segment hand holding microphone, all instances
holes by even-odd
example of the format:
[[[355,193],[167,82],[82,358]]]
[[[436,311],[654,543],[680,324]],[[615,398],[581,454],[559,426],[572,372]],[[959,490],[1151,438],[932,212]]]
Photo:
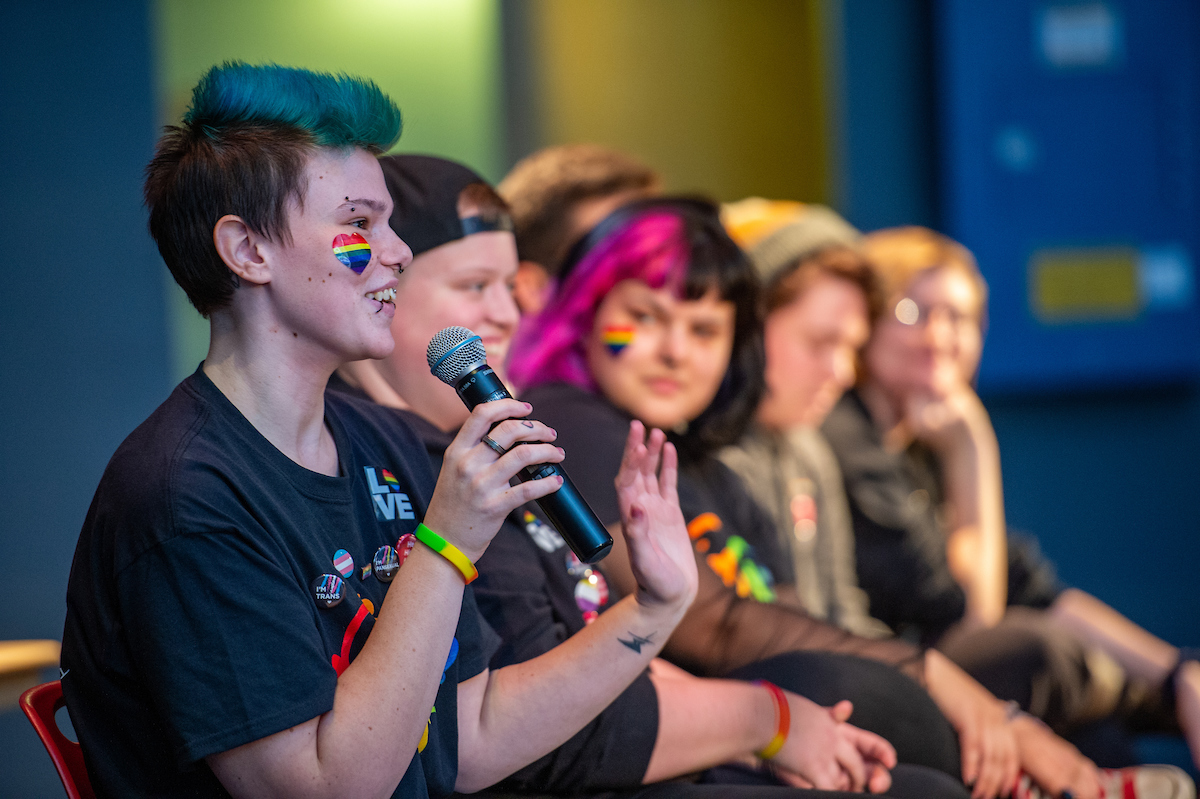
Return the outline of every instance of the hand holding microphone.
[[[486,352],[481,339],[469,329],[455,326],[443,329],[431,339],[427,349],[427,360],[433,375],[452,386],[469,409],[486,402],[512,398],[507,389],[487,363]],[[613,540],[560,465],[545,463],[526,467],[517,475],[524,482],[557,474],[564,484],[556,491],[536,501],[579,559],[586,563],[594,563],[604,558],[612,547]],[[485,436],[482,441],[501,454],[504,448]]]

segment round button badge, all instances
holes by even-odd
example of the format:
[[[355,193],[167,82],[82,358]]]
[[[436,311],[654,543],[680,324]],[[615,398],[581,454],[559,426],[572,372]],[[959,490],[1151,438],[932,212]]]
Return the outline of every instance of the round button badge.
[[[341,574],[343,578],[348,578],[354,571],[354,560],[348,551],[344,549],[338,549],[333,556],[333,564],[336,570]]]
[[[411,533],[400,536],[398,540],[396,548],[396,552],[398,560],[398,567],[404,563],[411,552],[417,541],[414,534]]]
[[[322,574],[313,581],[312,589],[317,605],[324,608],[333,608],[342,602],[346,593],[345,583],[342,578],[334,574]]]
[[[574,590],[574,598],[579,609],[585,613],[585,622],[588,613],[597,613],[608,602],[609,592],[605,578],[599,572],[589,569],[587,574],[578,581]]]
[[[376,550],[372,561],[372,565],[375,576],[381,581],[386,583],[391,581],[400,568],[400,561],[396,549],[389,545],[385,545]]]

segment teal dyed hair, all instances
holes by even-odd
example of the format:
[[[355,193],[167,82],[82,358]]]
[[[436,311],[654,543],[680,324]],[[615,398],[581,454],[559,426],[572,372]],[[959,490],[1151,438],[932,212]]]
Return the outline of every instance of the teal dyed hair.
[[[182,122],[194,132],[208,135],[233,127],[250,126],[294,128],[307,133],[316,146],[334,148],[359,147],[378,154],[388,150],[399,138],[402,126],[400,109],[373,81],[343,74],[337,75],[275,65],[254,65],[233,61],[212,68],[203,76],[193,92],[192,103]]]
[[[289,203],[302,204],[308,188],[305,177],[308,160],[318,148],[346,149],[359,148],[377,155],[392,147],[401,133],[401,116],[398,107],[371,80],[272,65],[256,66],[231,61],[209,70],[194,90],[192,103],[180,126],[168,126],[146,171],[145,193],[150,230],[170,271],[203,316],[228,304],[239,284],[212,244],[214,226],[221,217],[232,214],[241,218],[250,229],[273,240],[289,239]]]

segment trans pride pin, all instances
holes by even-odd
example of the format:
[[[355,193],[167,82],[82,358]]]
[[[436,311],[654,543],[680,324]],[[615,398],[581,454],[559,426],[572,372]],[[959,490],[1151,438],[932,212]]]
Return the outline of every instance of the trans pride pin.
[[[335,237],[332,243],[333,253],[338,260],[357,274],[361,274],[365,270],[371,259],[371,250],[367,241],[360,234],[340,234]]]
[[[622,350],[632,342],[634,333],[633,327],[629,326],[611,326],[604,328],[602,334],[602,341],[613,356],[619,355]]]

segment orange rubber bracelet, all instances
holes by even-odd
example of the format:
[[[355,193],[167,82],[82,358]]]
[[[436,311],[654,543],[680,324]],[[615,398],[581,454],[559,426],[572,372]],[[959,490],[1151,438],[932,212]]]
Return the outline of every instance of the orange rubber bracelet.
[[[778,727],[775,735],[765,748],[755,754],[761,759],[768,760],[777,755],[784,745],[787,739],[790,727],[790,710],[785,694],[781,689],[772,683],[765,680],[757,680],[753,683],[763,687],[769,691],[776,705],[778,722]]]

